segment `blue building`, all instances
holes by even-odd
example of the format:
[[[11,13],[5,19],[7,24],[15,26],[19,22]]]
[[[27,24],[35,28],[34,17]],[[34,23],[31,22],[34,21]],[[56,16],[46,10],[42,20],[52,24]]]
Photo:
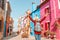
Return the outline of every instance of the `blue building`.
[[[40,8],[35,6],[37,5],[34,3],[32,3],[32,11],[31,16],[34,20],[34,18],[37,14],[38,18],[40,18]],[[31,29],[31,33],[30,33],[33,37],[34,35],[34,24],[31,20],[30,25]]]

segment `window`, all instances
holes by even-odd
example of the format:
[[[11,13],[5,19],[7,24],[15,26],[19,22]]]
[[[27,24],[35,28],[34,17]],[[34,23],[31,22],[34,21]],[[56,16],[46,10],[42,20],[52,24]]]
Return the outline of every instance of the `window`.
[[[0,7],[2,7],[2,0],[0,0]]]
[[[60,10],[60,0],[58,0],[58,6]]]
[[[49,17],[48,15],[50,22],[51,20],[51,12],[49,7],[45,8],[45,14],[49,14]]]
[[[0,0],[0,8],[1,6],[3,10],[4,8],[4,0]]]
[[[42,29],[43,28],[43,24],[41,24]]]
[[[2,25],[2,21],[0,19],[0,31],[1,33]]]
[[[50,22],[48,22],[48,27],[50,31]]]
[[[50,8],[49,7],[45,9],[45,14],[48,13],[50,13]]]
[[[50,22],[46,22],[45,25],[45,30],[50,30]]]
[[[4,0],[2,0],[2,9],[4,9]]]

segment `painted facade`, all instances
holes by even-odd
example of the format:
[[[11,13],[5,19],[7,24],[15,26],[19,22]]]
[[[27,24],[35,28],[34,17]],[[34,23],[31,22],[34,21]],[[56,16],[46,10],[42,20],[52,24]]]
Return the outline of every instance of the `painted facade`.
[[[7,2],[7,9],[6,20],[6,36],[11,35],[11,34],[13,27],[13,20],[11,16],[10,17],[11,13],[11,9],[10,4],[11,3]]]
[[[36,4],[34,2],[32,5],[32,10],[31,17],[34,19],[37,14],[38,18],[40,18],[40,8],[37,8],[36,10]],[[33,36],[34,36],[34,23],[32,22],[30,22],[31,32],[30,34]]]
[[[45,1],[41,1],[40,10],[40,14],[42,19],[46,13],[51,13],[49,12],[50,10],[50,6],[48,0],[47,2],[44,0]],[[43,22],[42,21],[43,29],[42,34],[44,34],[49,28],[48,27],[49,24],[47,23],[51,21],[50,19],[50,15],[49,14]],[[42,4],[43,3],[45,4]],[[44,36],[45,35],[43,35],[43,36]]]
[[[4,0],[0,0],[0,40],[3,38],[4,28]],[[3,2],[3,3],[2,4],[2,2]]]
[[[40,0],[44,2],[41,2],[41,4],[40,4],[40,14],[41,14],[41,18],[43,18],[44,15],[47,13],[50,13],[47,17],[42,23],[43,24],[43,27],[45,31],[44,32],[46,31],[46,27],[47,29],[50,28],[50,31],[52,30],[53,27],[54,27],[54,23],[57,18],[60,18],[60,5],[59,4],[60,4],[60,0]],[[46,26],[46,25],[50,25],[50,26]],[[50,24],[48,24],[48,21]],[[46,24],[47,23],[47,24]],[[48,28],[47,28],[48,27]]]
[[[51,30],[53,26],[52,26],[55,21],[56,21],[57,18],[60,18],[60,5],[59,5],[60,4],[60,0],[52,0],[50,1],[51,4],[50,5],[51,5],[51,11],[52,12],[51,15],[52,17],[51,17]],[[56,32],[56,38],[60,40],[60,33],[59,33],[60,32],[58,28]],[[53,17],[53,16],[55,16]],[[54,13],[54,14],[53,14]],[[54,18],[54,19],[53,19]],[[58,32],[58,33],[57,33]]]

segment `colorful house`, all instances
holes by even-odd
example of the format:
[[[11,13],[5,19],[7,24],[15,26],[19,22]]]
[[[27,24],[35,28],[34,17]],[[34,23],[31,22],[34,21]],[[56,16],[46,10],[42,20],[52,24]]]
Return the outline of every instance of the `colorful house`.
[[[42,19],[46,13],[50,13],[50,9],[49,0],[43,0],[45,1],[41,0],[40,9],[40,14]],[[50,25],[48,29],[48,25],[50,24],[47,24],[51,22],[50,18],[51,19],[51,17],[50,17],[51,15],[48,15],[44,21],[42,23],[44,29],[43,30],[42,34],[46,33],[44,32],[46,31],[51,28],[50,27]],[[43,36],[44,36],[44,35],[43,34]]]
[[[0,40],[2,40],[4,31],[4,0],[0,0]]]
[[[12,26],[9,25],[13,23],[13,19],[10,17],[11,13],[11,9],[10,4],[11,3],[7,2],[7,8],[6,19],[6,27],[5,31],[6,29],[6,34],[4,35],[8,36],[9,32],[9,28]]]
[[[57,18],[60,18],[60,0],[41,0],[40,3],[39,8],[40,6],[40,10],[41,18],[43,18],[46,13],[50,13],[42,23],[44,30],[44,32],[48,30],[50,30],[51,31],[54,26],[54,23]]]
[[[34,19],[37,14],[38,18],[40,18],[40,8],[36,7],[36,5],[33,1],[32,6],[32,10],[31,17]],[[32,22],[30,22],[31,31],[31,35],[34,36],[34,23]]]

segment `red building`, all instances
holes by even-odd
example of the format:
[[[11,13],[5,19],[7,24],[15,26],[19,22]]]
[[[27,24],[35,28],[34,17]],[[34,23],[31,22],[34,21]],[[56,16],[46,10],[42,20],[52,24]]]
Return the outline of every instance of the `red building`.
[[[49,2],[50,4],[49,0],[41,0],[40,9],[40,14],[42,19],[46,13],[50,13],[50,6]],[[47,26],[50,24],[51,20],[49,19],[51,19],[51,15],[48,15],[44,21],[42,23],[44,29],[42,33],[43,34],[47,31],[48,31],[49,28],[50,30],[50,26]]]
[[[41,2],[39,6],[40,7],[40,11],[41,17],[42,19],[46,13],[50,13],[42,23],[43,27],[44,28],[43,33],[50,29],[50,32],[54,26],[53,26],[55,22],[56,19],[59,18],[60,18],[60,0],[42,0],[39,2]]]

